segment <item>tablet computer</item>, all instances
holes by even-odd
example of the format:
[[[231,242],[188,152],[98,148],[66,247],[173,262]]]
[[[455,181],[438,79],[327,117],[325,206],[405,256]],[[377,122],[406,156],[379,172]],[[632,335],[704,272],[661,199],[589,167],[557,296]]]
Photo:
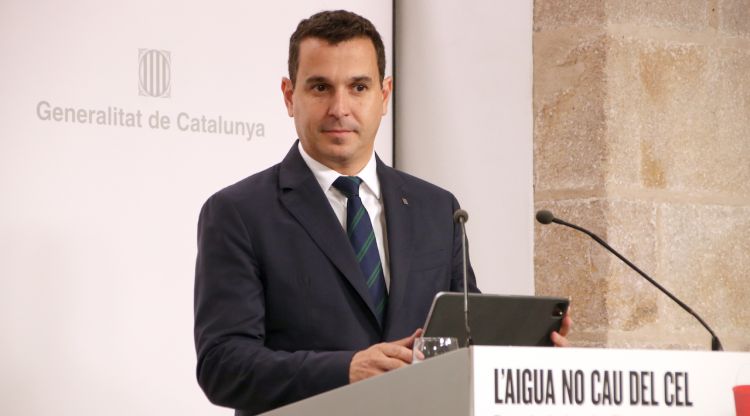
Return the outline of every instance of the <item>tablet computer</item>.
[[[550,333],[560,329],[563,316],[569,305],[569,299],[557,297],[527,296],[512,296],[470,293],[469,298],[469,319],[472,338],[474,345],[516,346],[551,346]],[[467,337],[464,320],[464,294],[456,292],[440,292],[435,297],[424,327],[423,337],[454,337],[458,339],[461,346],[466,346]]]

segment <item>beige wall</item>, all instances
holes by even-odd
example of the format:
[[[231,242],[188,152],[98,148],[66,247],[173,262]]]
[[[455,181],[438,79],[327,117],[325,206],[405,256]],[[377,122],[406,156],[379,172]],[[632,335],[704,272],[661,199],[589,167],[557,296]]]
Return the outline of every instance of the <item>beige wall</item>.
[[[750,127],[750,0],[536,0],[534,6],[534,161],[535,207],[551,209],[557,216],[592,229],[691,306],[715,329],[728,350],[750,350]],[[572,296],[576,329],[572,339],[580,345],[602,345],[624,347],[709,348],[709,336],[695,320],[590,239],[565,227],[535,226],[535,281],[537,293]]]

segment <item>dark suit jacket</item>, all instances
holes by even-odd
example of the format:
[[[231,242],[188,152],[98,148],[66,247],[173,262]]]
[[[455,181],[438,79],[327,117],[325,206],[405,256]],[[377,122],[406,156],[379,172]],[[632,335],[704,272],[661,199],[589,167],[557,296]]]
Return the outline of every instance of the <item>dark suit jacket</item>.
[[[440,291],[462,290],[461,230],[453,224],[452,216],[459,204],[450,193],[426,182],[386,166],[378,159],[377,166],[386,218],[391,281],[386,319],[382,329],[375,317],[363,276],[346,235],[317,181],[301,157],[295,144],[281,163],[215,193],[203,206],[198,225],[198,249],[195,283],[195,339],[198,358],[197,381],[214,404],[240,409],[236,414],[252,414],[264,411],[347,384],[350,361],[355,352],[377,343],[406,337],[423,325],[435,294]],[[470,289],[477,292],[474,276],[470,270]]]

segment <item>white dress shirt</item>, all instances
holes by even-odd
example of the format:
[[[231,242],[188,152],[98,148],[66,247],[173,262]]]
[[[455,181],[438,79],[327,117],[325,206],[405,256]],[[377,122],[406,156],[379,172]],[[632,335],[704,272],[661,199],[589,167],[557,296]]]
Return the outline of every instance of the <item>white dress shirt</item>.
[[[365,167],[357,175],[363,181],[360,187],[359,194],[365,208],[371,220],[382,265],[387,290],[389,290],[390,282],[390,273],[386,239],[386,221],[379,180],[376,169],[376,160],[373,153]],[[333,186],[333,182],[342,174],[322,164],[311,157],[303,148],[300,141],[298,148],[303,159],[314,175],[344,230],[346,230],[346,212],[347,197]]]

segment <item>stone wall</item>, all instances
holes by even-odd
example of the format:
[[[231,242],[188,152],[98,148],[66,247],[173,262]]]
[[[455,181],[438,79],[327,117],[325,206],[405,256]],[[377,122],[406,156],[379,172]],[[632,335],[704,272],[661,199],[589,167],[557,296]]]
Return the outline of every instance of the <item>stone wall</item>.
[[[591,229],[687,303],[713,327],[728,350],[750,350],[750,0],[534,0],[534,180],[536,209],[549,209],[559,217]],[[697,321],[585,235],[558,225],[535,225],[535,281],[537,293],[571,296],[576,325],[571,340],[582,346],[709,349],[710,338]]]

